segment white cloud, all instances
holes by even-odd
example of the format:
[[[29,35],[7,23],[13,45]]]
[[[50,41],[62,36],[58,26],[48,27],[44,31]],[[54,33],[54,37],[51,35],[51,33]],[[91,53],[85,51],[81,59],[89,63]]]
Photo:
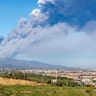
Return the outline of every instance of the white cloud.
[[[27,18],[21,18],[19,21],[19,26],[23,27],[23,26],[27,24]]]
[[[45,22],[48,18],[47,13],[42,13],[40,9],[34,9],[30,14],[31,20],[31,24],[34,25],[39,25],[41,23]]]
[[[48,1],[54,4],[54,0],[38,0],[38,4],[45,4],[46,2],[47,1]]]
[[[24,52],[26,48],[27,50],[28,48],[30,54],[30,50],[31,52],[33,48],[34,50],[34,47],[38,46],[36,45],[41,46],[39,45],[43,43],[48,44],[46,43],[51,42],[57,39],[57,40],[61,38],[64,38],[66,35],[67,34],[73,33],[75,30],[75,29],[66,24],[63,23],[57,24],[51,27],[52,26],[40,27],[40,26],[35,28],[31,28],[33,29],[29,28],[28,30],[27,27],[24,26],[23,28],[19,27],[19,26],[15,29],[18,29],[14,31],[9,34],[8,38],[7,38],[2,42],[0,55],[1,57],[4,54],[5,57],[10,57],[10,53],[11,55],[15,53],[13,52],[17,53],[19,53],[21,52],[19,51]],[[32,29],[30,31],[30,33],[28,33],[29,31],[29,29]],[[22,37],[25,35],[25,38]],[[37,50],[40,51],[40,49]],[[5,49],[10,49],[8,50]]]

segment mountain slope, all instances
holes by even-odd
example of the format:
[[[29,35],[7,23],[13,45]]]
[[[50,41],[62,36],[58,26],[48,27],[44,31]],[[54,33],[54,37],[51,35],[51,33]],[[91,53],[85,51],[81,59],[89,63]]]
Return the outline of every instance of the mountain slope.
[[[18,60],[16,59],[5,58],[1,58],[0,61],[0,68],[5,68],[3,69],[7,68],[11,68],[22,69],[29,69],[33,68],[42,69],[74,69],[76,68],[69,67],[58,65],[53,65],[40,62],[34,61]]]

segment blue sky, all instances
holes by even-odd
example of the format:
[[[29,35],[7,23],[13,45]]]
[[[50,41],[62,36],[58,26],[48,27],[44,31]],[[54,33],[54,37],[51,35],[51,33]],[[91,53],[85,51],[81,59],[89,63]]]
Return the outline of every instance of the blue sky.
[[[4,40],[0,37],[0,57],[3,58],[14,58],[18,59],[35,60],[47,63],[54,64],[58,64],[66,66],[75,67],[87,68],[96,69],[96,0],[1,0],[0,3],[0,14],[1,12],[0,19],[0,24],[1,28],[0,31],[0,35],[2,35],[5,37]]]
[[[0,0],[0,27],[1,25],[0,30],[0,35],[7,36],[7,34],[11,32],[14,27],[16,27],[20,18],[23,17],[29,18],[29,14],[34,8],[38,8],[37,0]]]

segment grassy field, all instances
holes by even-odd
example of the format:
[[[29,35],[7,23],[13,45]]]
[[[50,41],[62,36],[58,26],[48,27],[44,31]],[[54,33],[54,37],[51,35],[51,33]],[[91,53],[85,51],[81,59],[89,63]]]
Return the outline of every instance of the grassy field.
[[[0,85],[0,96],[96,96],[96,88],[94,87],[59,87],[55,86],[41,85],[37,86],[36,84],[36,86],[24,85]]]
[[[44,83],[38,83],[34,81],[23,80],[17,79],[5,78],[0,77],[0,84],[5,85],[18,85],[16,84],[25,85],[44,85]]]

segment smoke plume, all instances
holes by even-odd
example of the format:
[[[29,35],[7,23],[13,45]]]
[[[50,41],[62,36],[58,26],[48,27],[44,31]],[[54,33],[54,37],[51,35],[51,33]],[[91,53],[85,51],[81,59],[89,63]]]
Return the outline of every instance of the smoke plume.
[[[79,58],[82,58],[82,53],[87,59],[86,55],[87,56],[89,56],[88,58],[90,57],[88,54],[94,55],[94,50],[96,53],[96,46],[95,41],[96,37],[94,36],[96,33],[95,22],[96,24],[96,11],[95,13],[96,7],[95,9],[96,4],[96,0],[38,0],[38,6],[41,8],[37,9],[34,9],[30,14],[30,19],[28,22],[27,18],[21,18],[19,21],[18,26],[13,29],[4,40],[0,36],[0,57],[9,58],[25,58],[38,59],[43,60],[42,58],[50,60],[48,57],[53,58],[53,62],[54,60],[54,59],[58,58],[58,63],[63,57],[65,58],[70,57],[68,58],[73,58],[74,61],[75,56],[79,55]]]

